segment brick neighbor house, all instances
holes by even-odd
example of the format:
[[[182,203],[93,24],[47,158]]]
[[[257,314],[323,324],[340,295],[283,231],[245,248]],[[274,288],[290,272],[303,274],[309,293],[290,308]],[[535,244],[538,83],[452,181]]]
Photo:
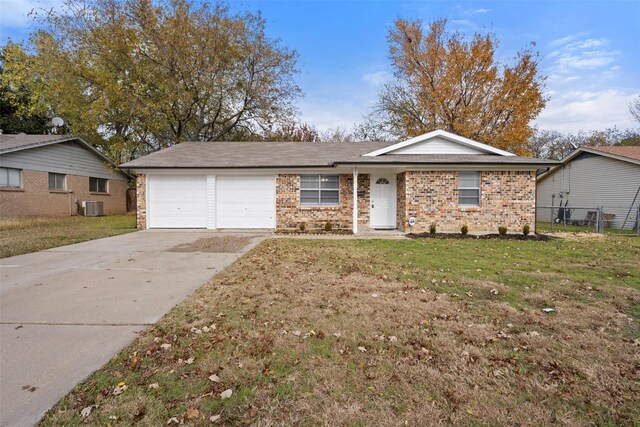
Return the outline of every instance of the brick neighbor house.
[[[523,157],[447,132],[438,130],[397,144],[371,142],[355,143],[251,142],[185,142],[124,164],[137,174],[138,228],[296,229],[304,222],[307,229],[323,228],[328,221],[335,229],[350,229],[356,233],[363,230],[392,229],[416,232],[425,232],[435,223],[439,231],[458,232],[463,224],[474,232],[495,232],[499,226],[506,226],[511,232],[519,232],[525,224],[535,226],[536,169],[557,165],[555,161]]]
[[[54,135],[0,135],[0,219],[29,216],[52,216],[75,215],[81,212],[82,201],[102,201],[105,214],[125,213],[127,209],[127,196],[128,182],[134,178],[125,172],[117,170],[115,164],[92,146],[78,137]]]

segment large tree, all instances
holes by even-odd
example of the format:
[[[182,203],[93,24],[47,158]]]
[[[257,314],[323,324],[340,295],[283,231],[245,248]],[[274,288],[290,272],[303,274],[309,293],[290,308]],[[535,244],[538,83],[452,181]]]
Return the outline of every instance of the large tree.
[[[629,106],[629,110],[634,119],[640,123],[640,95],[634,99],[630,104]]]
[[[293,100],[301,93],[295,81],[297,53],[266,34],[265,23],[260,14],[233,13],[223,3],[213,5],[192,0],[68,0],[61,12],[47,15],[42,29],[33,34],[30,41],[34,55],[36,72],[47,83],[43,93],[52,110],[66,121],[73,133],[84,136],[118,161],[124,161],[185,140],[211,141],[257,139],[277,122],[294,116]]]
[[[33,59],[20,44],[9,41],[0,50],[0,128],[3,133],[13,134],[17,133],[42,134],[51,131],[50,114],[41,96],[42,82],[31,73],[33,63]]]
[[[380,127],[397,139],[410,137],[437,129],[444,129],[500,148],[527,154],[527,142],[532,133],[529,123],[539,114],[546,103],[542,92],[544,79],[539,72],[538,54],[530,48],[518,52],[513,64],[503,64],[495,58],[498,42],[493,34],[476,34],[469,39],[458,32],[447,32],[445,20],[439,20],[429,24],[425,33],[422,22],[399,19],[388,33],[389,51],[396,79],[381,89],[378,102],[370,118]]]

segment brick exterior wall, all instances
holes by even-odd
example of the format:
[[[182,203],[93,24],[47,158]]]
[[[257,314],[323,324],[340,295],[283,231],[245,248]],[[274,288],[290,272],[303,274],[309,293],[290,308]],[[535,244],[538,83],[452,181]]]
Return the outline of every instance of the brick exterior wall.
[[[327,221],[331,222],[334,229],[352,229],[353,208],[353,176],[349,174],[340,174],[340,202],[338,207],[312,207],[300,206],[300,174],[278,174],[276,178],[276,228],[281,229],[296,229],[303,221],[308,229],[315,229],[324,228]],[[358,177],[358,191],[364,191],[364,195],[358,197],[358,222],[359,230],[369,228],[370,184],[370,175],[361,173]]]
[[[73,189],[73,194],[66,191],[53,191],[48,189],[48,172],[23,169],[22,174],[22,189],[17,190],[9,189],[0,189],[0,218],[10,218],[30,216],[54,216],[75,215],[79,212],[76,201],[103,201],[105,214],[126,214],[126,193],[129,183],[119,180],[108,180],[108,194],[98,194],[89,192],[89,176],[66,175],[66,189]]]
[[[147,229],[147,220],[146,216],[147,212],[146,207],[146,175],[142,174],[138,174],[136,178],[136,210],[137,214],[136,221],[138,229]]]
[[[466,224],[471,232],[497,232],[498,227],[504,225],[511,232],[520,232],[525,224],[529,224],[534,230],[535,220],[535,192],[536,184],[535,171],[481,171],[481,200],[479,208],[458,207],[458,173],[454,171],[409,171],[398,175],[398,228],[403,231],[420,232],[428,232],[430,224],[435,223],[439,232],[460,232],[460,228]],[[408,223],[411,216],[416,217],[416,223],[412,228]]]

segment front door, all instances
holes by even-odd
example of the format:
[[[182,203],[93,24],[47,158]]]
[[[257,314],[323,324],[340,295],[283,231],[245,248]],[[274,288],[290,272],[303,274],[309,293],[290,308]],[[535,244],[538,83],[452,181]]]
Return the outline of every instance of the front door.
[[[376,229],[387,228],[396,229],[396,174],[388,173],[390,174],[371,174],[371,200],[370,227]]]

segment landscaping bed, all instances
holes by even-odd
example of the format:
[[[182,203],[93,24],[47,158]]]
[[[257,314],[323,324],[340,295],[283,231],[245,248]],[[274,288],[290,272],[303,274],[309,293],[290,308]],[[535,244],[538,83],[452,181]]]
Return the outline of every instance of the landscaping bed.
[[[635,425],[640,418],[640,240],[608,236],[600,239],[535,241],[497,239],[431,240],[381,240],[273,239],[263,242],[188,298],[62,400],[45,417],[41,425],[264,425],[463,425]],[[555,309],[548,315],[541,308]]]
[[[529,241],[547,241],[555,239],[555,237],[543,234],[531,234],[527,235],[519,234],[507,234],[503,235],[499,234],[490,234],[474,235],[458,233],[431,233],[425,232],[423,233],[408,233],[406,236],[413,239],[421,239],[425,238],[434,239],[462,239],[485,240],[506,240]]]
[[[275,231],[276,234],[293,235],[353,235],[353,231],[344,229],[331,229],[333,230],[315,229],[303,230],[295,229],[279,229]]]

